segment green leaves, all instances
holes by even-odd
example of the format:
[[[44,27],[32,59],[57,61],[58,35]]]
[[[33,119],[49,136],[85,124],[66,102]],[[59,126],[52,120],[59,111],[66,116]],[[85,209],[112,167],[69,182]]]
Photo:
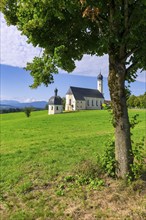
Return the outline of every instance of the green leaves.
[[[56,67],[53,57],[49,56],[44,53],[42,57],[39,58],[37,57],[34,58],[32,63],[27,63],[27,67],[24,69],[31,71],[30,73],[34,80],[34,83],[29,87],[33,88],[36,88],[41,85],[42,82],[46,87],[49,84],[53,83],[53,73],[58,73],[58,69]]]
[[[26,69],[30,70],[35,82],[34,87],[40,86],[41,82],[47,85],[53,82],[52,74],[57,72],[58,68],[64,69],[65,71],[72,72],[75,67],[75,61],[82,59],[83,55],[86,54],[100,56],[104,54],[111,54],[116,57],[117,62],[124,62],[127,67],[126,81],[133,82],[136,76],[135,73],[138,68],[146,69],[146,44],[145,40],[146,32],[146,5],[144,0],[139,2],[133,0],[123,3],[120,1],[114,1],[115,4],[103,0],[97,1],[83,1],[75,0],[76,1],[61,0],[2,0],[1,6],[1,10],[4,14],[8,24],[16,25],[19,30],[28,37],[28,42],[45,49],[45,53],[49,60],[44,62],[44,57],[34,59],[32,64],[28,64]],[[83,16],[84,12],[90,8],[90,13],[94,16],[94,20],[89,16]]]
[[[17,12],[18,7],[17,4],[18,6],[18,1],[16,0],[1,0],[0,7],[0,12],[1,10],[4,14],[7,21],[8,26],[9,25],[13,24],[11,25],[16,25],[18,21]]]
[[[109,140],[106,145],[105,150],[103,154],[100,158],[101,165],[103,169],[109,176],[114,177],[116,176],[116,162],[117,164],[115,157],[115,141],[113,140]]]
[[[48,55],[44,50],[42,57],[36,57],[34,58],[32,63],[27,63],[27,67],[25,69],[29,71],[34,80],[34,83],[29,87],[34,88],[36,88],[41,85],[42,82],[45,86],[47,86],[54,82],[53,75],[58,73],[58,68],[61,68],[66,70],[69,72],[71,72],[75,67],[75,65],[74,60],[70,59],[66,59],[68,55],[68,52],[64,45],[59,46],[61,47],[56,47],[54,50],[54,54],[52,55]]]

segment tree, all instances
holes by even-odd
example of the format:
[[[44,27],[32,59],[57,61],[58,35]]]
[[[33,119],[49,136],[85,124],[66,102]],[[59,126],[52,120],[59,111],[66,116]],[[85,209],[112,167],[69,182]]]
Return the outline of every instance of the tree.
[[[131,95],[127,101],[128,106],[131,107],[135,107],[135,103],[136,97],[135,95]]]
[[[127,101],[128,107],[133,107],[142,108],[146,108],[146,93],[142,94],[144,95],[137,96],[131,95],[128,99]]]
[[[31,107],[26,107],[24,108],[24,112],[26,116],[26,117],[30,117],[32,109]]]
[[[100,56],[104,54],[109,54],[109,72],[108,81],[115,124],[115,153],[118,164],[117,175],[123,178],[131,171],[130,167],[133,162],[133,157],[131,151],[131,147],[130,126],[126,103],[125,81],[132,82],[136,77],[137,68],[146,69],[146,43],[145,39],[146,33],[146,0],[76,0],[72,1],[64,0],[2,0],[2,11],[5,15],[8,24],[16,25],[21,32],[28,37],[28,42],[31,42],[34,46],[38,46],[44,49],[42,57],[35,57],[32,63],[28,63],[26,69],[31,71],[30,74],[34,77],[33,89],[43,83],[47,86],[53,82],[53,74],[58,72],[58,68],[71,72],[75,69],[75,60],[81,60],[84,54],[87,54]]]

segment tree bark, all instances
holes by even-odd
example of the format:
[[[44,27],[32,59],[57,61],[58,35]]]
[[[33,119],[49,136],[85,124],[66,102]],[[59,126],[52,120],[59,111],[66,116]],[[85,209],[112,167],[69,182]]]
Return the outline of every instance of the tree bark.
[[[129,122],[128,111],[126,103],[125,83],[125,79],[126,69],[125,65],[114,57],[114,56],[110,55],[109,58],[109,73],[108,82],[110,93],[112,104],[113,114],[114,118],[115,134],[115,155],[117,163],[116,173],[118,177],[125,178],[128,173],[131,173],[131,164],[133,163],[133,159],[131,143],[130,124]]]

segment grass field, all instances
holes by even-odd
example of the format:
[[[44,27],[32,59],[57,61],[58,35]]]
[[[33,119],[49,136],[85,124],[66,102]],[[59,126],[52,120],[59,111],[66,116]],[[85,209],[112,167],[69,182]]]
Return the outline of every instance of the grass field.
[[[66,176],[78,167],[85,160],[97,163],[97,154],[103,152],[106,141],[113,136],[114,131],[110,122],[110,115],[108,111],[85,111],[73,113],[68,113],[48,116],[46,111],[32,112],[31,118],[27,118],[23,113],[14,113],[1,115],[1,203],[1,219],[19,219],[17,220],[30,219],[103,219],[109,218],[113,211],[103,212],[99,205],[93,212],[92,207],[87,214],[86,212],[88,204],[86,204],[85,194],[95,193],[85,189],[71,185],[65,195],[61,187],[61,179]],[[146,122],[146,115],[144,110],[129,110],[130,118],[134,115],[139,113],[139,122],[133,130],[133,136],[134,141],[138,141],[145,136]],[[68,210],[71,203],[75,204],[73,209]],[[119,218],[118,219],[135,219],[133,218]],[[143,215],[143,209],[140,209],[141,215]],[[117,219],[118,213],[116,216],[110,219]],[[76,213],[77,209],[81,210]],[[124,215],[129,216],[129,213]],[[93,199],[93,195],[90,197]],[[136,211],[137,216],[139,216]]]

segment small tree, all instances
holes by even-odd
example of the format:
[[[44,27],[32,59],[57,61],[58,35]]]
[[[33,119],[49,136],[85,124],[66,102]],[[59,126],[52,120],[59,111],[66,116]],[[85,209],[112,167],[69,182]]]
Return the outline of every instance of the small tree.
[[[24,108],[24,112],[26,116],[26,117],[30,117],[32,109],[31,107],[26,107]]]

